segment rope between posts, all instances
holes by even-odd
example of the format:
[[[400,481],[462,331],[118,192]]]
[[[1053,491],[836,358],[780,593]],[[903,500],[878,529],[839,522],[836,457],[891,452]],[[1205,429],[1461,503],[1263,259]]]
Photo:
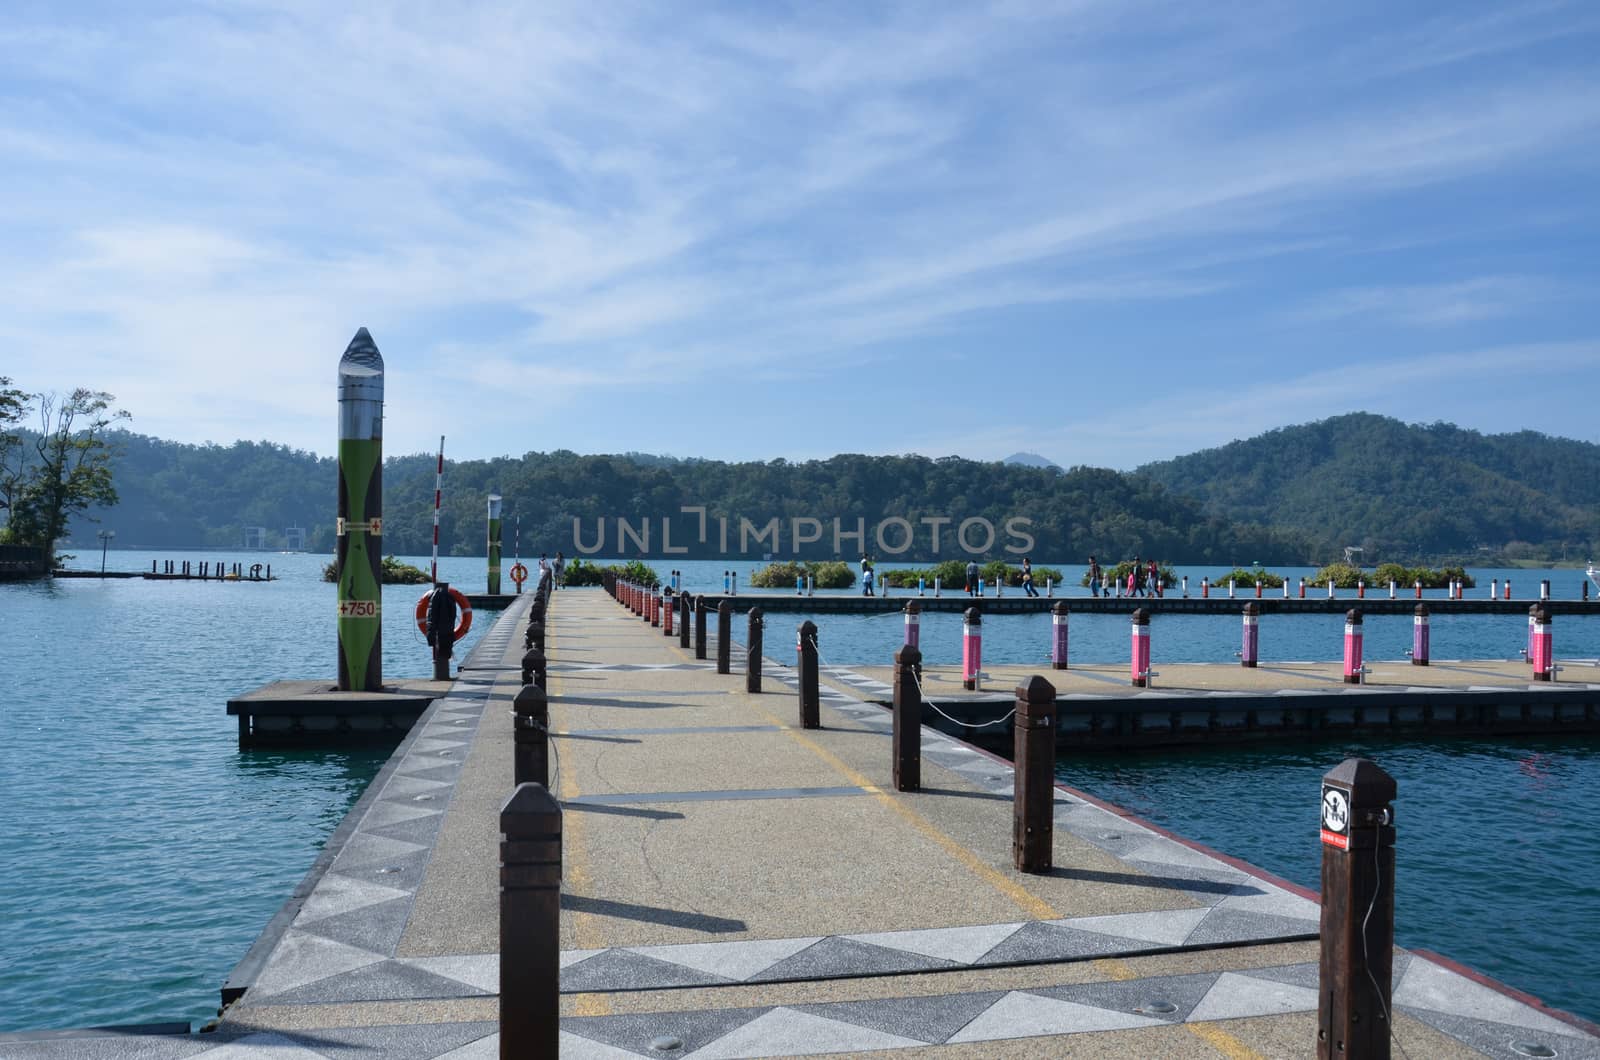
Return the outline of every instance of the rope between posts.
[[[919,701],[953,724],[967,728],[978,729],[1000,725],[1009,721],[1016,713],[1015,706],[1002,717],[983,723],[975,723],[958,719],[941,710],[939,705],[925,695],[915,670],[912,669],[912,678],[917,687]],[[809,637],[813,650],[816,652],[819,664],[822,668],[837,673],[840,669],[827,662],[822,656],[815,636]]]

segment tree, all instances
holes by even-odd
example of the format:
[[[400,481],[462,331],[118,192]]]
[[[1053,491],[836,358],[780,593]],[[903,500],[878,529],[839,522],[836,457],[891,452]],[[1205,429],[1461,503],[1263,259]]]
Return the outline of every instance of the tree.
[[[93,506],[113,505],[117,500],[110,465],[112,450],[105,434],[114,422],[130,418],[126,411],[112,410],[112,394],[78,388],[63,400],[53,393],[37,395],[40,432],[33,446],[37,458],[27,464],[13,502],[10,530],[14,541],[49,548],[64,534],[68,518]]]
[[[14,499],[22,481],[24,449],[21,436],[11,431],[23,419],[30,407],[33,395],[11,387],[11,378],[0,376],[0,508],[6,509],[8,525]]]

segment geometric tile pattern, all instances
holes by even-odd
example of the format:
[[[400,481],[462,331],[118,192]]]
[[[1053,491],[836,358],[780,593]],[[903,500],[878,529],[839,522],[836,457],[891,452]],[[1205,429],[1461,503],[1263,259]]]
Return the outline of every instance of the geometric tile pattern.
[[[1320,914],[1316,903],[1122,816],[1058,790],[1055,826],[1119,858],[1130,875],[1155,878],[1199,907],[1129,914],[834,936],[568,951],[561,954],[562,991],[584,992],[822,979],[1151,953],[1257,940],[1314,938]],[[519,599],[484,636],[446,698],[435,701],[394,755],[351,829],[298,909],[248,991],[248,1003],[287,1005],[383,999],[493,997],[500,983],[498,954],[396,959],[395,952],[461,769],[489,701],[495,662],[505,657],[528,601]],[[842,1053],[1160,1026],[1315,1010],[1317,967],[1305,965],[1040,988],[828,1003],[563,1018],[562,1057],[721,1057]],[[498,1055],[498,1027],[491,1022],[229,1033],[201,1036],[132,1036],[0,1041],[6,1057],[133,1056],[260,1060],[381,1056],[485,1060]],[[1560,1056],[1600,1058],[1600,1040],[1430,962],[1396,952],[1394,1007],[1491,1056],[1514,1056],[1510,1042],[1549,1042]],[[1010,797],[1014,784],[1011,766],[925,727],[922,755],[995,796]],[[849,691],[823,685],[823,699],[868,730],[888,734],[892,724],[884,708],[856,696],[884,698],[889,687],[824,663],[824,677]],[[712,668],[710,661],[656,665],[566,663],[552,668],[588,672]],[[766,661],[765,676],[795,688],[794,668]]]

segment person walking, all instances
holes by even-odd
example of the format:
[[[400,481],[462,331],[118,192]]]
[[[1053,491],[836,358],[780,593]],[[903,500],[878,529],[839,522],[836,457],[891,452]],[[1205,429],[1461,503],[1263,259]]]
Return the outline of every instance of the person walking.
[[[1154,595],[1164,595],[1161,590],[1161,584],[1158,565],[1156,561],[1152,559],[1148,563],[1147,571],[1150,593]]]
[[[966,587],[967,595],[972,596],[977,595],[980,570],[979,566],[975,560],[970,560],[966,568]]]
[[[1091,555],[1089,559],[1089,565],[1088,576],[1090,593],[1091,597],[1098,597],[1100,593],[1102,577],[1102,573],[1095,556]]]
[[[1021,574],[1021,584],[1027,596],[1035,597],[1039,595],[1035,587],[1030,558],[1025,556],[1022,561]]]
[[[861,573],[863,588],[863,595],[870,597],[875,596],[874,587],[874,574],[873,567],[868,557],[863,556],[861,560]]]
[[[565,565],[564,554],[559,550],[553,565],[553,571],[552,590],[558,589],[562,587]]]
[[[1143,576],[1144,577],[1141,558],[1135,555],[1128,577],[1128,595],[1131,599],[1134,595],[1144,596]]]

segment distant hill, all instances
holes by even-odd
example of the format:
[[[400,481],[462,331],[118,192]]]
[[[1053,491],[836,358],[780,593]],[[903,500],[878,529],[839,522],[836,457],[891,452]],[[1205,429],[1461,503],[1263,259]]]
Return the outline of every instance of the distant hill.
[[[995,528],[990,556],[1004,558],[1006,545],[1028,549],[1036,562],[1081,562],[1090,554],[1118,558],[1138,554],[1172,562],[1297,562],[1307,551],[1301,538],[1205,514],[1197,501],[1175,495],[1148,477],[1095,468],[1037,468],[961,459],[843,454],[824,460],[733,463],[628,454],[612,456],[559,451],[445,464],[440,547],[452,555],[484,554],[486,493],[503,494],[507,548],[520,517],[522,556],[575,550],[575,523],[587,543],[605,531],[604,554],[666,555],[661,520],[671,519],[671,554],[692,558],[771,552],[788,556],[798,520],[808,559],[873,552],[883,562],[941,559],[963,555],[957,538],[968,519],[968,543],[984,548],[983,519]],[[305,527],[310,551],[333,548],[337,474],[333,460],[265,442],[191,446],[130,433],[117,435],[113,474],[121,503],[71,527],[79,549],[101,526],[116,530],[118,547],[242,547],[248,526],[266,529],[265,548],[282,548],[285,527]],[[387,458],[384,467],[384,551],[422,555],[431,549],[435,456],[415,454]],[[887,543],[898,549],[912,530],[912,546],[896,555],[879,546],[875,528],[897,519]],[[742,537],[779,526],[782,546]],[[618,518],[651,538],[619,542]]]
[[[1271,431],[1250,439],[1141,467],[1137,473],[1201,502],[1207,513],[1220,518],[1259,523],[1306,535],[1316,546],[1319,560],[1335,558],[1343,545],[1362,545],[1366,563],[1405,558],[1486,560],[1536,558],[1580,560],[1600,555],[1600,445],[1526,431],[1491,436],[1445,423],[1413,425],[1378,415],[1358,413]]]
[[[1059,465],[1038,454],[1029,452],[1018,452],[1007,457],[1002,462],[1009,465],[1013,465],[1042,468],[1055,468],[1059,469]]]

